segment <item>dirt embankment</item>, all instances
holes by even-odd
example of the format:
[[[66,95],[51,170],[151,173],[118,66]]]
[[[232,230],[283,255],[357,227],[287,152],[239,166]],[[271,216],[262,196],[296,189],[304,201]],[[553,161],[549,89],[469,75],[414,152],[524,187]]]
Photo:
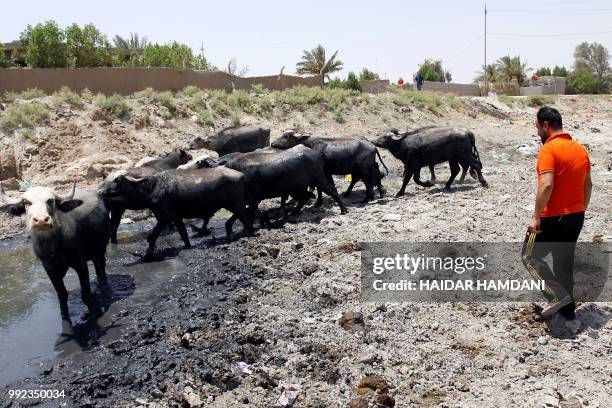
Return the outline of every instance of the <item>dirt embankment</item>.
[[[389,196],[361,206],[361,188],[349,201],[349,213],[343,217],[329,199],[321,210],[308,208],[281,229],[260,230],[258,236],[216,246],[197,241],[193,250],[181,252],[186,269],[182,276],[170,278],[159,294],[159,302],[132,308],[113,316],[124,328],[120,340],[95,339],[90,361],[74,357],[54,364],[28,386],[61,386],[70,390],[73,400],[91,406],[276,406],[314,407],[411,406],[575,406],[604,407],[612,405],[609,359],[611,304],[581,304],[576,321],[554,320],[551,333],[530,319],[529,305],[509,303],[466,304],[362,303],[360,299],[360,241],[521,241],[532,210],[535,188],[534,165],[538,147],[533,123],[535,110],[517,105],[512,109],[490,100],[506,116],[494,117],[465,101],[464,106],[437,114],[418,109],[395,106],[392,110],[374,113],[362,108],[344,111],[344,124],[324,115],[311,124],[312,112],[288,112],[283,119],[243,117],[243,121],[272,127],[274,139],[285,128],[300,127],[315,134],[334,135],[357,132],[374,137],[385,127],[411,128],[431,124],[462,126],[473,129],[490,188],[486,189],[471,181],[447,194],[439,186],[426,190],[411,183],[404,198],[392,198],[400,185],[402,166],[387,151],[382,154],[392,173],[384,181]],[[156,154],[206,131],[187,118],[170,120],[171,125],[136,130],[129,123],[114,121],[109,124],[92,121],[88,108],[52,119],[40,132],[47,135],[24,170],[24,177],[38,182],[63,184],[66,170],[76,161],[103,151],[126,157],[130,164],[147,154]],[[594,189],[581,240],[610,239],[612,184],[609,170],[612,108],[611,98],[563,97],[557,101],[567,128],[591,153]],[[145,242],[125,243],[125,260],[109,267],[110,272],[138,259],[129,253],[144,253]],[[181,246],[175,233],[159,241],[159,249]],[[443,181],[449,174],[446,164],[437,167],[437,180]],[[51,150],[58,152],[53,161],[44,155]],[[84,184],[95,184],[81,171]],[[73,122],[80,132],[66,132]],[[20,149],[36,142],[19,141]],[[337,179],[340,190],[347,182]]]

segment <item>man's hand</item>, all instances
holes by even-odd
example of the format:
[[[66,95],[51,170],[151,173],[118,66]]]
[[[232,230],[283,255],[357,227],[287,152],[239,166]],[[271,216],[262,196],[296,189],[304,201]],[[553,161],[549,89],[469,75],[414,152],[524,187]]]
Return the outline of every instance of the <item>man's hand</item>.
[[[541,222],[540,218],[538,217],[533,217],[531,220],[531,221],[528,226],[528,231],[537,234],[541,232],[540,226]]]

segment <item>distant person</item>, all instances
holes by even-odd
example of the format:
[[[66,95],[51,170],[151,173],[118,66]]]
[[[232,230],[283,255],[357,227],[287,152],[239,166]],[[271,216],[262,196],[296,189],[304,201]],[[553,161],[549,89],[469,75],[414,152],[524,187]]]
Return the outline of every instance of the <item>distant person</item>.
[[[402,77],[400,77],[398,81],[398,85],[401,86],[405,85],[404,84],[404,81]]]
[[[535,317],[537,321],[549,320],[558,312],[567,319],[575,318],[575,302],[573,296],[573,269],[575,246],[583,225],[585,212],[589,204],[592,187],[590,172],[591,168],[587,150],[562,129],[562,117],[556,109],[542,106],[537,113],[536,126],[543,145],[539,153],[536,166],[538,185],[534,211],[522,249],[522,257],[523,263],[535,280],[545,280],[545,294],[550,304]],[[554,272],[543,259],[552,252]]]
[[[417,73],[415,77],[416,86],[418,91],[420,91],[422,87],[424,79],[422,75],[419,73]]]

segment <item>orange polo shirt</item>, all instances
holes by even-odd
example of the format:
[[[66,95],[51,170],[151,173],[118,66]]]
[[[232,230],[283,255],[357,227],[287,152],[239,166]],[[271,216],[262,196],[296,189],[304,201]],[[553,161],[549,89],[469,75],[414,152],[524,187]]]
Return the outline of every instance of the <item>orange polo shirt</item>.
[[[591,168],[587,150],[581,145],[572,139],[568,133],[560,133],[550,137],[542,147],[538,156],[537,165],[538,183],[541,174],[554,171],[554,184],[551,196],[540,217],[557,216],[585,211],[584,202],[584,189],[585,179]]]

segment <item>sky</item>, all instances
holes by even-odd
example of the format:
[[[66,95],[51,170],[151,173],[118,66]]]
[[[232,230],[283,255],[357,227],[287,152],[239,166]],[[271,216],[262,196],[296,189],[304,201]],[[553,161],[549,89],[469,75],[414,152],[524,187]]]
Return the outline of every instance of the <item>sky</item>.
[[[152,42],[164,43],[175,40],[187,44],[198,54],[203,45],[205,57],[217,67],[225,67],[231,58],[236,58],[239,66],[250,68],[246,76],[277,75],[284,65],[284,74],[293,74],[304,49],[311,49],[322,43],[329,56],[338,49],[338,58],[344,62],[344,69],[337,75],[345,78],[349,71],[359,72],[364,66],[395,83],[399,77],[410,79],[426,58],[440,59],[453,76],[453,82],[470,83],[484,62],[484,2],[443,0],[423,1],[378,0],[374,1],[317,0],[309,1],[159,1],[106,0],[102,2],[30,0],[26,5],[16,2],[7,2],[3,5],[0,41],[7,42],[17,39],[27,24],[54,20],[64,27],[74,22],[81,24],[92,23],[110,39],[116,34],[126,37],[132,32],[144,35]],[[530,68],[559,65],[572,67],[574,46],[584,41],[601,43],[612,52],[612,3],[608,0],[498,0],[487,1],[487,63],[492,62],[505,55],[520,55]]]

